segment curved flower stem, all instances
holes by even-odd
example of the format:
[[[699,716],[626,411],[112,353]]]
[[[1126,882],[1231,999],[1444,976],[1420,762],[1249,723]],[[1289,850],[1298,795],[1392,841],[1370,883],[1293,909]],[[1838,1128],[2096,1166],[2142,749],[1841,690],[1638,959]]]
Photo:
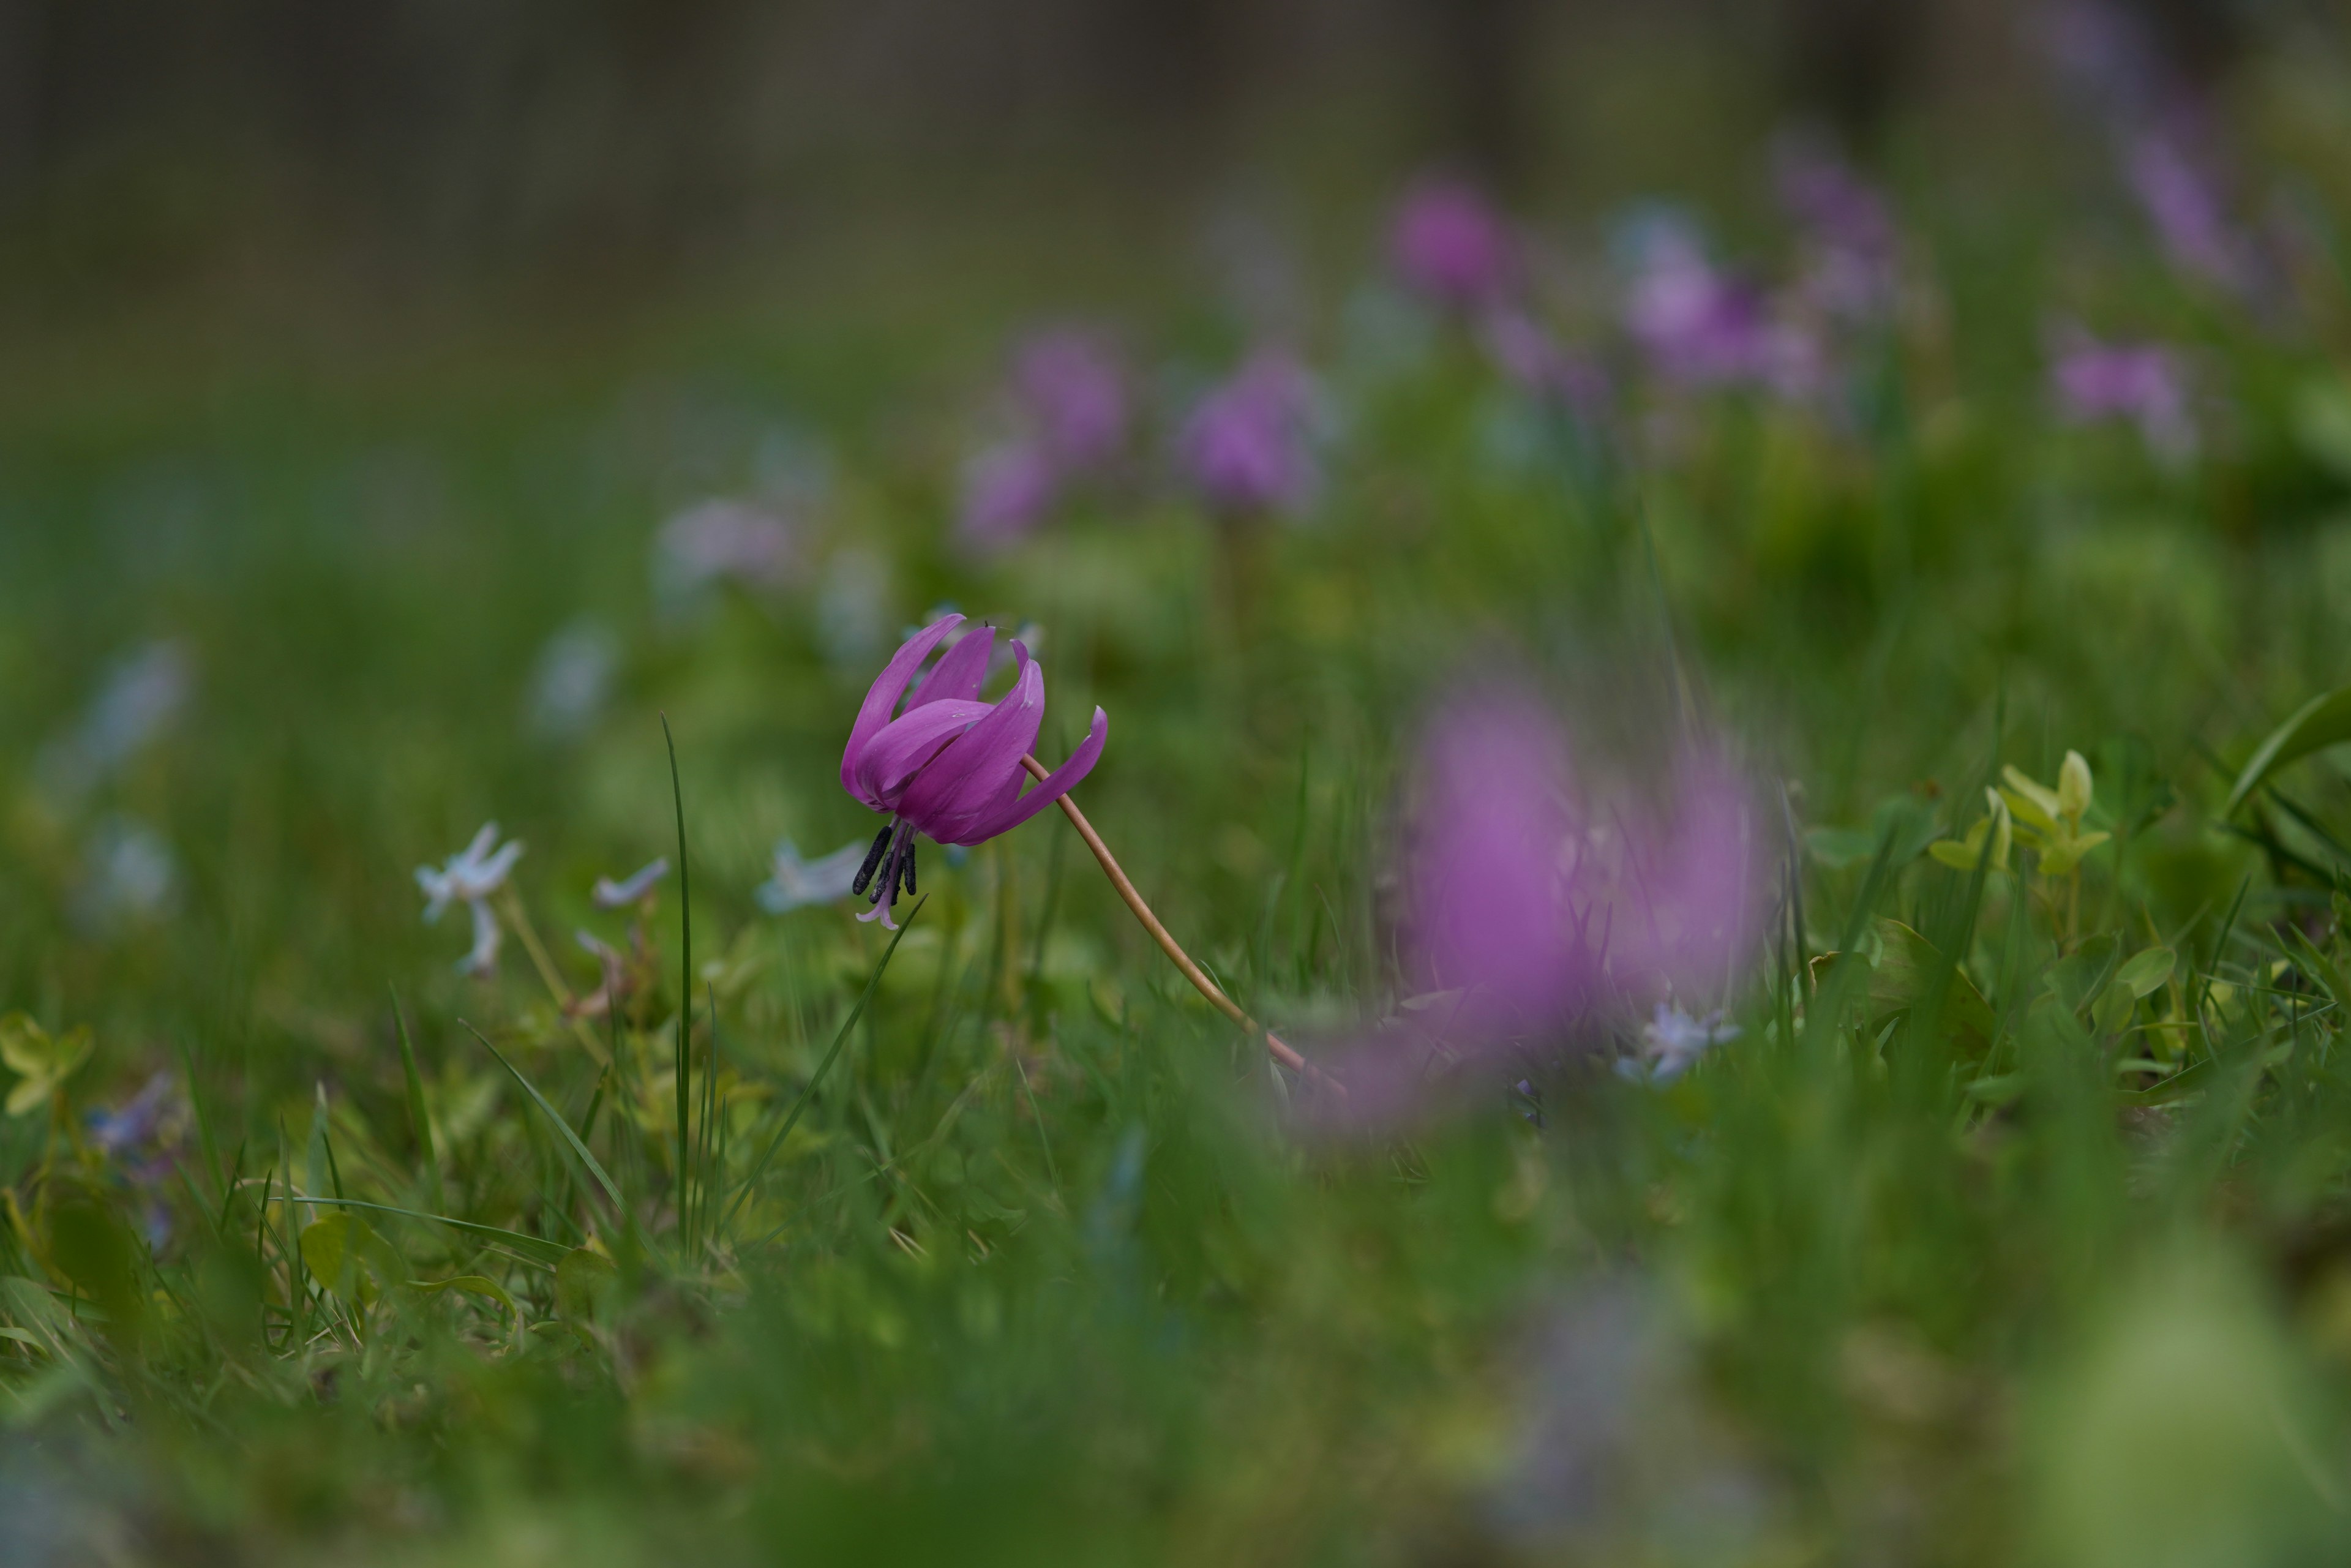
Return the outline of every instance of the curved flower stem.
[[[1187,955],[1149,907],[1092,824],[1069,795],[1061,795],[1057,803],[1096,858],[1119,895],[1179,971],[1207,1000],[1250,1033],[1262,1035],[1270,1053],[1279,1063],[1343,1097],[1344,1088],[1317,1069],[1244,1011]],[[1023,767],[1040,783],[1049,772],[1034,757],[1023,755]]]

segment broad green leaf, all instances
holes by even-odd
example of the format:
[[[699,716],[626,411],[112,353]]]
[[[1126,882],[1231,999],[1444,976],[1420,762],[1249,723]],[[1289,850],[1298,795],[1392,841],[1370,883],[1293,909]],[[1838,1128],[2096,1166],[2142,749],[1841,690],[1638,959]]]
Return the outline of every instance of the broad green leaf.
[[[2158,946],[2142,951],[2122,965],[2116,976],[2116,982],[2128,986],[2135,998],[2144,998],[2169,980],[2176,965],[2176,954],[2168,947]]]
[[[396,1250],[358,1216],[339,1211],[303,1228],[299,1240],[303,1263],[323,1286],[346,1298],[356,1295],[362,1269],[382,1285],[402,1280],[406,1271]]]
[[[2109,1035],[2118,1032],[2128,1023],[2138,998],[2128,984],[2117,977],[2102,990],[2092,1010],[2092,1022],[2099,1034]]]
[[[2045,831],[2053,830],[2062,812],[2061,794],[2032,779],[2012,765],[2007,765],[2002,771],[2004,782],[2002,791],[2019,820]]]
[[[2237,778],[2220,814],[2226,819],[2273,773],[2310,754],[2351,739],[2351,685],[2312,698],[2262,741]]]
[[[559,1315],[583,1337],[618,1283],[618,1269],[611,1259],[601,1253],[582,1247],[568,1253],[556,1267],[556,1303]]]

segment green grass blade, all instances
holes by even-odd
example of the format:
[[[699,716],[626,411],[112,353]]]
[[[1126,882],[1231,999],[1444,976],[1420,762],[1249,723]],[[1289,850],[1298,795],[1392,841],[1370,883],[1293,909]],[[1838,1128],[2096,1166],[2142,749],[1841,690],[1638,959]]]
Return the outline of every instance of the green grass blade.
[[[434,1209],[442,1209],[447,1207],[419,1067],[395,987],[389,987],[403,1070],[408,1107],[417,1136],[426,1175],[427,1194]]]
[[[447,1227],[546,1254],[550,1259],[559,1258],[573,1249],[570,1245],[477,1222],[464,1220],[413,1208],[346,1198],[299,1198],[300,1203],[384,1213]]]
[[[2351,685],[2313,697],[2262,740],[2237,777],[2221,812],[2223,819],[2231,815],[2270,775],[2312,753],[2351,739]]]
[[[559,1134],[566,1145],[607,1194],[616,1212],[625,1221],[629,1211],[619,1187],[565,1119],[536,1088],[478,1030],[462,1019],[461,1022],[516,1081]]]
[[[918,901],[910,911],[906,921],[879,960],[862,992],[841,1025],[816,1071],[734,1195],[721,1220],[722,1225],[731,1220],[811,1101],[815,1092],[873,997],[894,953],[919,915],[925,901]]]
[[[674,1075],[676,1118],[677,1192],[676,1204],[681,1229],[689,1250],[692,1244],[690,1218],[694,1174],[690,1136],[691,1082],[690,1031],[692,1009],[692,963],[690,881],[681,783],[674,738],[664,713],[661,719],[672,777],[676,826],[682,935],[681,983]]]

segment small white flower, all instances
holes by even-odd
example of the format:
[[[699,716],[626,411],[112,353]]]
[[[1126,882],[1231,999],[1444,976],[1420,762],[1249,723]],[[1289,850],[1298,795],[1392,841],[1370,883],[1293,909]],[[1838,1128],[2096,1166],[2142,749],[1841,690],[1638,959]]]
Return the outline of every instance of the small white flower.
[[[591,897],[598,908],[612,910],[633,904],[646,897],[655,884],[667,875],[671,865],[666,857],[659,857],[626,878],[617,882],[609,876],[600,877],[594,885]]]
[[[804,861],[791,840],[784,840],[775,848],[772,877],[755,891],[759,904],[770,914],[780,915],[803,906],[833,902],[850,896],[856,873],[863,862],[869,846],[861,840],[814,861]]]
[[[619,641],[608,627],[591,619],[580,620],[556,632],[543,647],[531,679],[526,715],[534,732],[557,740],[582,735],[595,721],[607,703],[621,658]]]
[[[161,639],[121,657],[114,664],[78,724],[45,747],[37,767],[45,779],[65,795],[79,797],[102,783],[168,729],[184,707],[194,685],[193,662],[183,643]]]
[[[95,931],[108,931],[129,920],[147,919],[163,914],[173,901],[179,881],[176,859],[169,844],[151,827],[127,816],[112,815],[99,822],[85,850],[86,871],[73,906],[82,925]]]
[[[420,866],[415,871],[416,882],[428,899],[423,918],[435,924],[453,901],[468,904],[474,926],[474,946],[458,967],[460,972],[482,977],[494,971],[502,937],[487,900],[503,885],[525,846],[515,841],[497,847],[498,829],[496,821],[485,824],[464,851],[449,858],[442,867]]]
[[[1678,1007],[1660,1002],[1656,1008],[1652,1022],[1644,1028],[1640,1058],[1619,1061],[1618,1069],[1623,1075],[1635,1081],[1660,1085],[1677,1080],[1711,1047],[1738,1038],[1741,1031],[1737,1026],[1725,1025],[1720,1009],[1695,1019]]]

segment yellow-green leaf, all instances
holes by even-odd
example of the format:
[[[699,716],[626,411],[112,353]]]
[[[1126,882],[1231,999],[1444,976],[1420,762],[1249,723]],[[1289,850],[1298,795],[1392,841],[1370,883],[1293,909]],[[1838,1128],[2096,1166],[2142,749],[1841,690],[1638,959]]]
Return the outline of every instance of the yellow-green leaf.
[[[2116,981],[2128,987],[2137,999],[2146,998],[2168,981],[2176,967],[2176,955],[2170,947],[2159,946],[2142,951],[2123,964],[2116,975]]]

